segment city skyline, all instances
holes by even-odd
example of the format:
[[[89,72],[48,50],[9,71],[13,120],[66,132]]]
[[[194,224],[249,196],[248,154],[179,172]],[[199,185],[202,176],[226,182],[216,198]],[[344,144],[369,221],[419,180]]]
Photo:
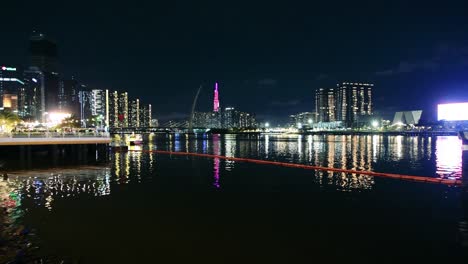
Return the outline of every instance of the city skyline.
[[[9,2],[5,6],[6,33],[0,36],[3,47],[0,52],[5,65],[20,65],[26,60],[23,53],[27,48],[24,41],[34,29],[54,38],[60,47],[58,51],[64,73],[68,76],[75,75],[93,87],[132,87],[131,93],[156,105],[156,115],[163,119],[186,118],[198,85],[211,86],[217,79],[223,86],[223,102],[258,114],[259,118],[267,120],[281,115],[284,120],[289,114],[314,110],[314,91],[320,87],[328,87],[345,80],[375,83],[375,112],[390,118],[395,111],[422,109],[435,112],[436,103],[459,101],[468,99],[466,72],[468,68],[468,40],[464,30],[468,24],[468,20],[462,11],[467,4],[437,6],[412,4],[395,1],[391,6],[362,6],[346,3],[349,12],[334,13],[332,7],[326,4],[304,4],[285,7],[272,3],[265,6],[257,3],[245,7],[241,4],[231,7],[220,4],[188,4],[154,3],[138,7],[126,6],[123,15],[118,17],[106,11],[108,6],[99,2],[93,10],[76,7],[66,14],[58,13],[48,16],[58,3],[31,3],[32,7],[18,19],[22,9],[17,3]],[[212,93],[201,92],[200,103],[211,99]],[[365,17],[356,20],[354,13],[365,12]],[[212,106],[200,104],[200,111],[208,111]],[[114,13],[124,11],[123,7],[113,6]],[[87,20],[76,19],[86,14]]]

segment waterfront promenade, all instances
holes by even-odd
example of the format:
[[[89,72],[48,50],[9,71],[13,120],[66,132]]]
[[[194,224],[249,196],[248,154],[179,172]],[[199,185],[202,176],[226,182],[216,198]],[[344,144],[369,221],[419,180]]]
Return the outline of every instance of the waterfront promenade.
[[[52,132],[48,133],[47,132],[43,133],[14,133],[4,134],[0,135],[0,146],[16,146],[39,145],[66,145],[89,144],[109,144],[111,141],[110,135],[107,133],[60,133]]]

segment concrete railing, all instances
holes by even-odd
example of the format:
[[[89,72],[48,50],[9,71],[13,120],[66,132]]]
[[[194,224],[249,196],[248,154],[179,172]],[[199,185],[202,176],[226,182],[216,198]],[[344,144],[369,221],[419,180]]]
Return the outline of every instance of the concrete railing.
[[[11,133],[0,133],[0,138],[91,138],[89,137],[95,138],[97,137],[108,138],[110,137],[110,133],[106,132],[13,132]]]

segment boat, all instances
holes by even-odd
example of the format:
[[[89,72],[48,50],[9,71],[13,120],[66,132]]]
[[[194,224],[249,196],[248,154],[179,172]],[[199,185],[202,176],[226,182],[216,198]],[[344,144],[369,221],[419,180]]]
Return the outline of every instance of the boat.
[[[462,145],[463,151],[468,151],[468,130],[464,131],[459,131],[458,137],[459,135],[459,137],[462,141]]]
[[[128,140],[130,144],[130,146],[138,145],[142,145],[143,144],[143,140],[141,135],[140,134],[136,134],[132,133],[129,137]]]

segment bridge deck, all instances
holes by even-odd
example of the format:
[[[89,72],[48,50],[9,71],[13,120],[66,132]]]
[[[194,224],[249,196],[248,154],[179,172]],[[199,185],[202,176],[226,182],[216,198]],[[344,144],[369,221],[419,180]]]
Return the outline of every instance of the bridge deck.
[[[108,144],[112,141],[110,137],[34,137],[26,138],[28,137],[21,138],[11,137],[0,137],[0,146],[13,146],[36,145],[65,145],[88,144]]]

